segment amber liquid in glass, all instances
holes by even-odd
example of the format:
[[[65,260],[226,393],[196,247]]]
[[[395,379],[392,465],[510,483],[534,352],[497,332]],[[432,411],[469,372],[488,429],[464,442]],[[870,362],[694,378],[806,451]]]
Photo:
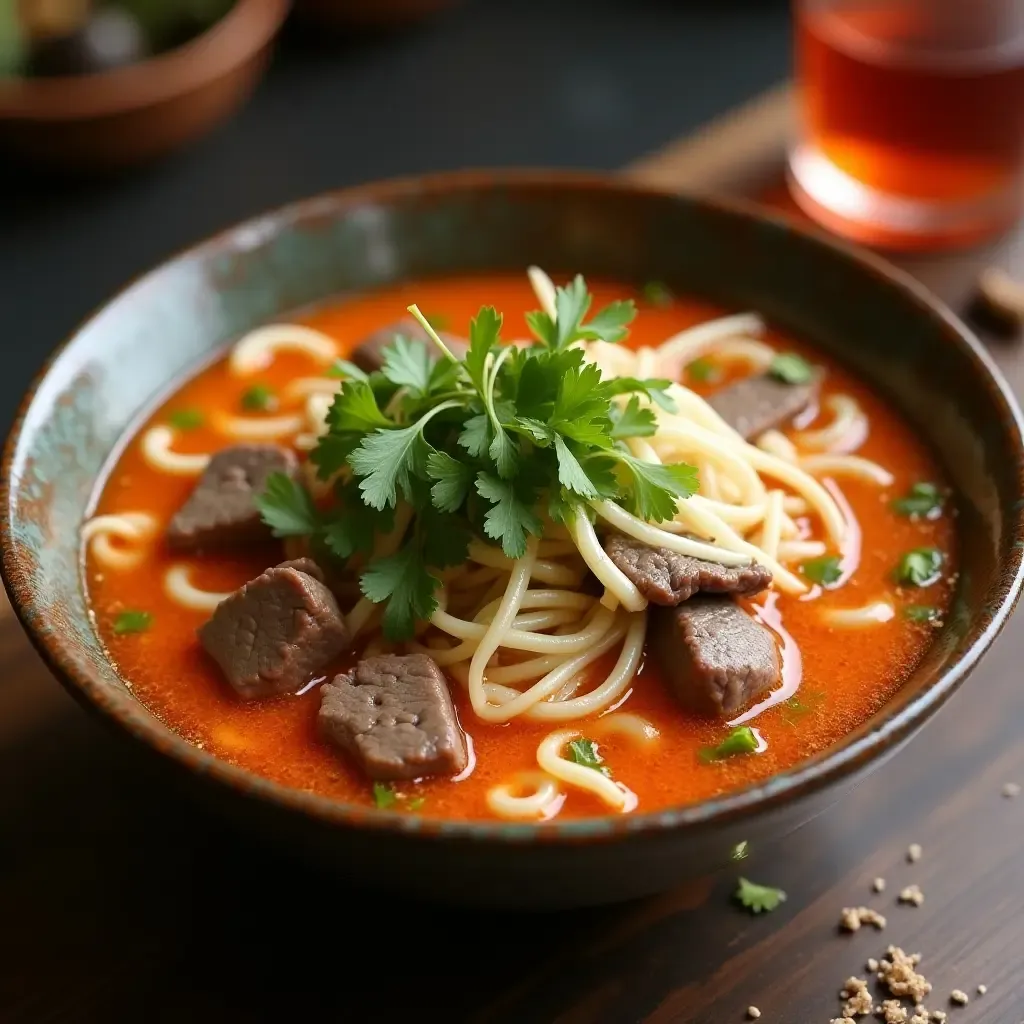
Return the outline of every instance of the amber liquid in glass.
[[[1017,31],[1017,14],[1007,26],[980,25],[976,6],[963,0],[957,5],[937,4],[935,0],[895,3],[876,0],[823,7],[803,6],[797,11],[797,60],[804,96],[804,141],[837,168],[871,190],[891,196],[946,204],[988,199],[1011,193],[1018,187],[1024,165],[1024,38]],[[997,45],[985,45],[994,33],[1000,38]],[[942,6],[944,19],[935,17],[937,6]]]

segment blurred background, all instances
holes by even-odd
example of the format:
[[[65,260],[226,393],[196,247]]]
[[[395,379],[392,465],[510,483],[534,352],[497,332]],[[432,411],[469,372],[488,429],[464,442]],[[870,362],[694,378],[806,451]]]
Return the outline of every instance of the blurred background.
[[[102,8],[85,0],[0,0],[0,307],[4,312],[0,413],[5,431],[24,390],[49,353],[81,320],[127,282],[177,250],[239,220],[305,195],[389,176],[475,166],[557,166],[611,170],[672,141],[788,76],[791,64],[791,26],[788,0],[307,0],[293,11],[284,0],[115,0]],[[262,66],[276,35],[269,67]]]

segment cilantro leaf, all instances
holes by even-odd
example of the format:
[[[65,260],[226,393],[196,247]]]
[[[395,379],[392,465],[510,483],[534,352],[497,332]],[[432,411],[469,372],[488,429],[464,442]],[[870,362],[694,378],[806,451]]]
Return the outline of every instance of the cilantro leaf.
[[[761,885],[740,877],[735,897],[743,907],[754,913],[771,912],[787,899],[787,895],[782,889]]]
[[[903,516],[917,516],[931,519],[937,517],[941,512],[943,501],[943,497],[940,490],[935,484],[927,482],[916,482],[910,489],[907,495],[893,501],[890,505],[896,513]]]
[[[439,510],[454,513],[462,506],[473,484],[474,474],[472,467],[453,458],[445,452],[433,451],[427,458],[426,469],[428,476],[435,482],[431,488],[432,504]]]
[[[335,487],[335,494],[340,506],[334,517],[323,525],[323,542],[331,553],[344,561],[357,552],[368,554],[372,552],[376,533],[388,533],[393,527],[393,515],[389,509],[381,513],[363,504],[357,482],[350,481]]]
[[[644,393],[654,402],[666,411],[672,413],[677,411],[676,402],[665,392],[674,385],[671,380],[660,378],[639,379],[631,377],[617,377],[605,382],[609,397],[636,392]]]
[[[369,382],[369,375],[359,367],[352,362],[342,359],[336,359],[326,373],[328,377],[337,378],[346,378],[365,383]]]
[[[944,558],[942,552],[932,547],[914,549],[904,554],[898,564],[895,575],[898,583],[920,587],[926,587],[940,580]]]
[[[328,414],[327,421],[330,429],[338,433],[361,433],[378,428],[389,428],[394,425],[380,410],[373,390],[366,380],[347,380],[333,401]]]
[[[168,419],[170,424],[175,428],[181,430],[193,430],[203,426],[205,422],[205,418],[201,410],[193,408],[182,408],[169,413]]]
[[[651,436],[656,433],[656,422],[654,414],[648,409],[640,407],[639,400],[634,394],[623,410],[613,406],[611,438],[616,439]]]
[[[471,381],[479,394],[483,397],[486,389],[486,380],[488,356],[498,343],[502,322],[502,318],[492,306],[481,307],[476,317],[470,321],[470,344],[465,360],[465,365]]]
[[[600,340],[610,343],[616,343],[628,336],[627,325],[632,322],[636,315],[635,303],[631,300],[619,300],[611,303],[598,312],[589,322],[581,326],[578,333],[582,337],[588,340]]]
[[[707,357],[699,357],[687,365],[686,372],[690,379],[698,383],[714,383],[720,380],[724,372]]]
[[[481,413],[465,420],[463,429],[458,438],[459,445],[465,448],[472,457],[479,458],[489,449],[492,438],[491,423],[487,413]]]
[[[750,726],[740,726],[732,730],[725,740],[716,746],[701,748],[699,758],[702,763],[711,763],[735,756],[757,752],[759,745],[758,735]]]
[[[608,777],[612,776],[610,770],[604,763],[604,758],[600,755],[597,745],[593,740],[586,738],[577,738],[568,743],[565,752],[568,760],[585,767],[598,771]]]
[[[277,408],[278,400],[275,392],[268,384],[256,383],[247,389],[241,396],[240,404],[244,410],[252,412],[271,412]]]
[[[554,423],[588,420],[596,416],[607,414],[609,396],[607,387],[603,383],[600,369],[594,363],[584,363],[583,365],[569,370],[561,379],[552,415],[552,419]]]
[[[745,840],[735,844],[731,853],[731,859],[735,861],[740,861],[746,859],[749,854],[749,842]]]
[[[426,802],[426,797],[422,796],[419,796],[409,799],[406,806],[409,811],[417,812],[422,809]]]
[[[135,610],[124,610],[116,616],[113,626],[113,633],[117,636],[141,633],[148,630],[152,622],[153,617],[150,612]]]
[[[525,320],[531,332],[539,342],[550,348],[554,348],[557,340],[557,330],[554,322],[546,312],[537,310],[525,313]]]
[[[412,497],[411,476],[424,474],[429,447],[423,437],[423,431],[430,420],[446,408],[454,407],[457,403],[449,401],[436,406],[409,427],[389,430],[379,429],[366,436],[361,443],[350,455],[348,461],[354,472],[362,478],[359,486],[366,504],[378,510],[396,505],[398,488],[410,501]]]
[[[661,281],[653,280],[648,282],[643,286],[642,293],[645,300],[652,305],[663,308],[670,306],[673,301],[673,294],[667,285]]]
[[[568,490],[585,498],[596,498],[599,494],[598,490],[569,448],[561,435],[556,434],[554,444],[558,466],[558,477],[560,484]]]
[[[802,564],[801,571],[812,582],[824,586],[829,586],[836,583],[841,579],[843,574],[841,557],[837,555],[825,555],[810,559]]]
[[[472,535],[468,522],[464,517],[438,511],[428,505],[419,514],[419,530],[422,538],[424,563],[429,566],[440,569],[465,563],[468,556],[468,548]]]
[[[695,467],[683,463],[662,465],[646,462],[624,452],[616,452],[615,456],[632,477],[632,490],[626,497],[626,507],[633,514],[646,521],[663,521],[673,518],[677,511],[678,500],[690,497],[698,488],[698,475]]]
[[[318,478],[325,481],[347,467],[349,456],[359,443],[361,435],[354,433],[339,433],[329,432],[320,438],[318,445],[310,454],[310,462],[316,466]]]
[[[386,783],[376,782],[373,785],[373,791],[374,803],[378,809],[387,809],[393,807],[397,800],[397,796],[392,786]]]
[[[275,537],[305,536],[315,533],[320,524],[318,513],[309,494],[303,486],[284,473],[275,472],[268,475],[263,493],[255,497],[255,502],[264,523],[270,527]]]
[[[580,324],[590,307],[592,299],[582,275],[577,274],[573,281],[563,287],[556,287],[556,325],[557,331],[554,348],[564,348],[577,339]]]
[[[508,433],[500,424],[495,424],[494,434],[488,449],[488,454],[496,465],[500,476],[506,479],[514,475],[518,464],[519,451],[515,443]]]
[[[795,353],[780,353],[773,358],[768,370],[769,374],[786,383],[796,385],[810,382],[813,377],[813,370],[810,364],[801,356]]]
[[[416,621],[429,619],[438,605],[434,596],[439,581],[426,570],[417,542],[414,537],[393,555],[371,560],[360,579],[361,592],[373,603],[387,603],[382,622],[383,634],[390,640],[399,641],[411,639]]]
[[[492,504],[485,517],[484,531],[489,538],[500,541],[504,552],[509,558],[518,559],[525,553],[527,532],[540,538],[544,525],[532,508],[534,497],[519,480],[502,480],[487,472],[480,472],[476,481],[476,489],[480,496]]]
[[[423,394],[429,390],[431,371],[435,361],[431,357],[424,342],[397,334],[383,352],[384,364],[382,370],[383,375],[397,387],[405,387],[418,394]]]

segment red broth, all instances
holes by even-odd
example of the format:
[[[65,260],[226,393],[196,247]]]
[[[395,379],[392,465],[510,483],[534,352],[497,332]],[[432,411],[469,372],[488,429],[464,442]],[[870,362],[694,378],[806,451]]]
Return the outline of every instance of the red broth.
[[[702,764],[700,750],[723,740],[723,724],[686,713],[671,698],[650,658],[645,662],[621,708],[647,717],[661,732],[661,742],[641,752],[625,736],[602,736],[600,721],[580,722],[582,731],[596,740],[615,776],[637,795],[639,812],[695,802],[765,779],[832,745],[877,711],[906,680],[931,642],[932,627],[908,621],[898,610],[911,603],[948,608],[955,557],[954,525],[949,512],[936,520],[912,520],[893,513],[889,502],[919,480],[942,482],[932,455],[894,411],[842,367],[789,338],[770,331],[767,340],[776,347],[801,352],[828,371],[823,396],[837,391],[854,396],[868,416],[871,433],[857,453],[882,464],[896,477],[892,487],[883,490],[844,478],[840,486],[863,531],[859,567],[847,585],[811,600],[769,596],[771,625],[780,624],[799,648],[804,672],[796,699],[770,708],[753,721],[768,745],[762,753]],[[318,691],[246,703],[237,699],[200,647],[195,632],[208,615],[179,607],[163,592],[162,579],[170,564],[184,560],[157,542],[135,569],[102,571],[89,556],[86,561],[87,590],[100,635],[134,694],[174,731],[222,759],[287,786],[353,802],[373,804],[372,786],[354,766],[318,739],[315,726],[319,700]],[[374,330],[399,318],[414,300],[429,315],[443,315],[452,331],[463,333],[480,305],[493,304],[505,314],[504,338],[529,337],[522,315],[538,305],[524,277],[475,277],[413,283],[326,305],[297,319],[336,338],[343,354]],[[518,719],[502,726],[477,721],[460,686],[452,684],[453,694],[476,753],[475,769],[461,782],[442,779],[399,785],[401,793],[425,797],[420,814],[449,818],[489,818],[486,792],[518,770],[536,769],[536,748],[552,726]],[[114,465],[100,497],[97,514],[147,510],[164,526],[193,488],[196,478],[168,476],[147,466],[136,435]],[[150,418],[146,425],[164,422],[174,411],[189,410],[237,412],[243,391],[260,381],[280,391],[291,378],[323,372],[303,355],[285,354],[255,378],[233,378],[222,358],[185,383]],[[233,590],[284,557],[279,545],[238,554],[208,553],[187,558],[195,585],[207,590]],[[683,328],[722,314],[720,309],[689,299],[657,307],[637,297],[640,309],[630,343],[654,345]],[[945,578],[929,588],[897,589],[892,572],[903,551],[935,545],[947,554]],[[893,620],[864,629],[834,628],[821,621],[825,607],[856,607],[886,596],[898,609]],[[180,434],[175,450],[205,452],[233,443],[205,425]],[[560,815],[574,817],[608,813],[596,798],[574,789],[569,793]],[[112,625],[125,609],[148,611],[153,618],[146,632],[117,636]],[[601,283],[593,287],[596,305],[631,294],[629,288]],[[765,594],[752,603],[765,606]]]

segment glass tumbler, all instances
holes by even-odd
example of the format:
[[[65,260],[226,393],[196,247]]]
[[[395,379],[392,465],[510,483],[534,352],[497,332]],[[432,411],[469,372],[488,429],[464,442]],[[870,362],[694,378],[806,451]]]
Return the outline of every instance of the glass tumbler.
[[[872,246],[907,250],[937,249],[974,242],[1007,226],[1020,216],[1024,202],[1024,0],[794,0],[800,126],[789,155],[789,181],[794,197],[803,210],[831,230]]]

